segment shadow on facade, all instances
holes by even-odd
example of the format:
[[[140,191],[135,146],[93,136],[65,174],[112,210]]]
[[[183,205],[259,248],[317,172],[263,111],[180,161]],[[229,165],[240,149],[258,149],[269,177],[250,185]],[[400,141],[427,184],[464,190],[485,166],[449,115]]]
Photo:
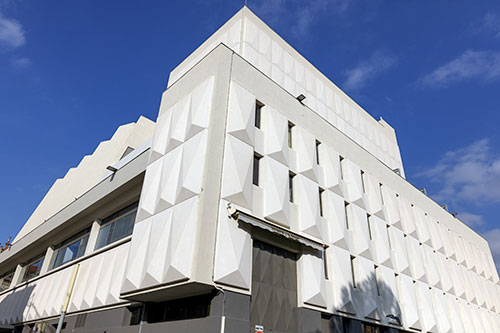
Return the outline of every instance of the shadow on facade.
[[[351,316],[358,315],[359,320],[366,320],[372,322],[376,322],[382,325],[392,324],[400,327],[402,323],[402,310],[398,300],[391,287],[376,277],[376,274],[372,273],[367,278],[354,284],[350,283],[342,288],[340,294],[341,304],[343,304],[342,308],[334,310]],[[345,320],[348,324],[346,329],[344,322],[344,328],[349,332],[354,332],[358,330],[353,327],[349,329],[349,321]],[[360,326],[361,322],[352,321],[351,325]],[[361,332],[361,326],[358,331]]]
[[[34,285],[28,285],[23,287],[16,289],[12,291],[5,297],[0,301],[0,325],[7,326],[14,326],[14,324],[25,321],[24,314],[25,311],[34,311],[34,318],[40,317],[40,314],[37,310],[36,306],[30,302],[31,296],[35,287]]]
[[[376,277],[375,273],[371,273],[366,279],[359,281],[354,285],[350,283],[342,288],[339,295],[335,295],[337,308],[332,309],[341,315],[329,315],[323,316],[323,324],[322,333],[345,332],[363,332],[362,322],[368,323],[368,325],[378,325],[385,326],[388,328],[382,328],[379,332],[398,332],[398,329],[402,328],[402,310],[396,295],[388,285]],[[388,327],[388,323],[392,325],[392,329]],[[313,333],[319,333],[318,330]]]

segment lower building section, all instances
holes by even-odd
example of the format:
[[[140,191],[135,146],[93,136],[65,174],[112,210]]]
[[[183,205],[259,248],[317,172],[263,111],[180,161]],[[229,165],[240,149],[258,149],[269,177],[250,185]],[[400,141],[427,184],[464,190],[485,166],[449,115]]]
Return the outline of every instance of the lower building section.
[[[157,301],[140,302],[104,309],[94,309],[84,312],[69,314],[65,319],[62,332],[89,333],[142,333],[157,332],[226,333],[268,332],[277,333],[391,333],[403,332],[398,329],[360,321],[353,318],[337,315],[299,306],[297,290],[297,265],[298,255],[292,246],[285,247],[275,246],[279,243],[271,235],[253,239],[252,262],[252,286],[250,295],[214,288],[207,293],[193,295],[178,287],[187,297],[165,300],[158,294]],[[32,332],[42,333],[56,332],[58,318],[53,316],[50,320],[28,323],[5,329],[5,332],[25,333]],[[205,290],[192,286],[191,290]]]
[[[62,332],[89,333],[128,333],[179,332],[202,333],[249,333],[257,332],[259,328],[263,328],[263,332],[332,333],[395,333],[404,332],[394,328],[386,327],[349,318],[304,308],[296,308],[294,312],[295,316],[289,321],[289,325],[279,319],[272,322],[265,321],[260,324],[254,324],[255,317],[250,313],[251,296],[226,291],[217,295],[215,290],[213,294],[205,295],[158,303],[147,303],[79,314],[66,317],[63,327]],[[16,326],[10,329],[0,330],[1,332],[28,333],[49,333],[56,332],[58,318],[46,321]],[[277,308],[272,310],[279,312],[281,310]]]

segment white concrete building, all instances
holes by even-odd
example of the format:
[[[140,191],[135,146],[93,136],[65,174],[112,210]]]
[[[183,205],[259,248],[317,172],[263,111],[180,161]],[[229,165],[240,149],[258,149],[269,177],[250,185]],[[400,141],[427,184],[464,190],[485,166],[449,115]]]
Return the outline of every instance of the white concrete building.
[[[101,143],[95,152],[55,183],[16,238],[10,249],[0,253],[0,324],[4,330],[54,332],[73,272],[77,274],[65,321],[66,332],[255,332],[262,327],[264,332],[500,332],[500,282],[487,241],[404,179],[404,171],[394,130],[384,120],[375,120],[249,10],[243,8],[171,73],[155,124],[142,117],[137,123],[121,126],[109,141]]]

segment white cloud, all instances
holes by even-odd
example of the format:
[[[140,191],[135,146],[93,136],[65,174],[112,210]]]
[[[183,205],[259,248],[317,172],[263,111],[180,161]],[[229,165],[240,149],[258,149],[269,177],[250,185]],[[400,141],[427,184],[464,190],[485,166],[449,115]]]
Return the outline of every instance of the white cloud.
[[[396,58],[388,54],[378,51],[373,54],[370,58],[361,62],[355,67],[351,69],[345,71],[346,79],[342,87],[349,89],[356,89],[360,88],[365,85],[368,81],[372,79],[376,76],[392,67],[396,64],[397,60]]]
[[[461,212],[458,214],[458,218],[462,221],[468,225],[472,227],[479,226],[484,224],[484,221],[482,216],[467,212]]]
[[[330,12],[341,13],[345,11],[350,4],[351,0],[311,0],[307,1],[295,0],[260,0],[256,1],[249,1],[248,6],[259,15],[265,18],[269,22],[273,24],[280,24],[285,25],[295,34],[302,36],[306,36],[312,23],[321,15]]]
[[[25,34],[22,26],[17,20],[5,17],[1,12],[0,14],[0,49],[11,49],[19,47],[25,43]]]
[[[482,234],[484,238],[488,241],[495,263],[496,263],[497,271],[500,272],[500,229],[493,229],[489,231]]]
[[[500,203],[500,155],[492,151],[489,140],[483,139],[462,148],[445,153],[438,163],[432,167],[418,174],[420,176],[425,176],[441,186],[441,190],[433,197],[440,202],[444,199],[458,201],[462,200],[470,203],[485,204],[489,204]]]
[[[467,50],[461,55],[431,72],[423,76],[420,80],[422,84],[433,87],[444,87],[456,82],[476,78],[485,81],[492,81],[500,78],[500,51],[477,51]]]

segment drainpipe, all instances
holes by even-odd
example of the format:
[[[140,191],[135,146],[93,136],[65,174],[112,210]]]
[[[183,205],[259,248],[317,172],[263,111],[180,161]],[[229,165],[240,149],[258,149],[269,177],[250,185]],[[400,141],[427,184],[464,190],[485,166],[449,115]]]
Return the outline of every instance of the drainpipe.
[[[74,267],[73,273],[70,282],[66,296],[65,300],[61,309],[61,313],[60,317],[56,331],[56,333],[61,333],[61,330],[64,322],[65,316],[73,290],[74,286],[77,276],[80,264],[76,264]]]
[[[217,294],[222,293],[223,297],[222,304],[222,308],[221,325],[221,331],[219,332],[224,333],[225,331],[225,295],[225,291],[220,287],[216,285],[213,286],[219,291]]]

